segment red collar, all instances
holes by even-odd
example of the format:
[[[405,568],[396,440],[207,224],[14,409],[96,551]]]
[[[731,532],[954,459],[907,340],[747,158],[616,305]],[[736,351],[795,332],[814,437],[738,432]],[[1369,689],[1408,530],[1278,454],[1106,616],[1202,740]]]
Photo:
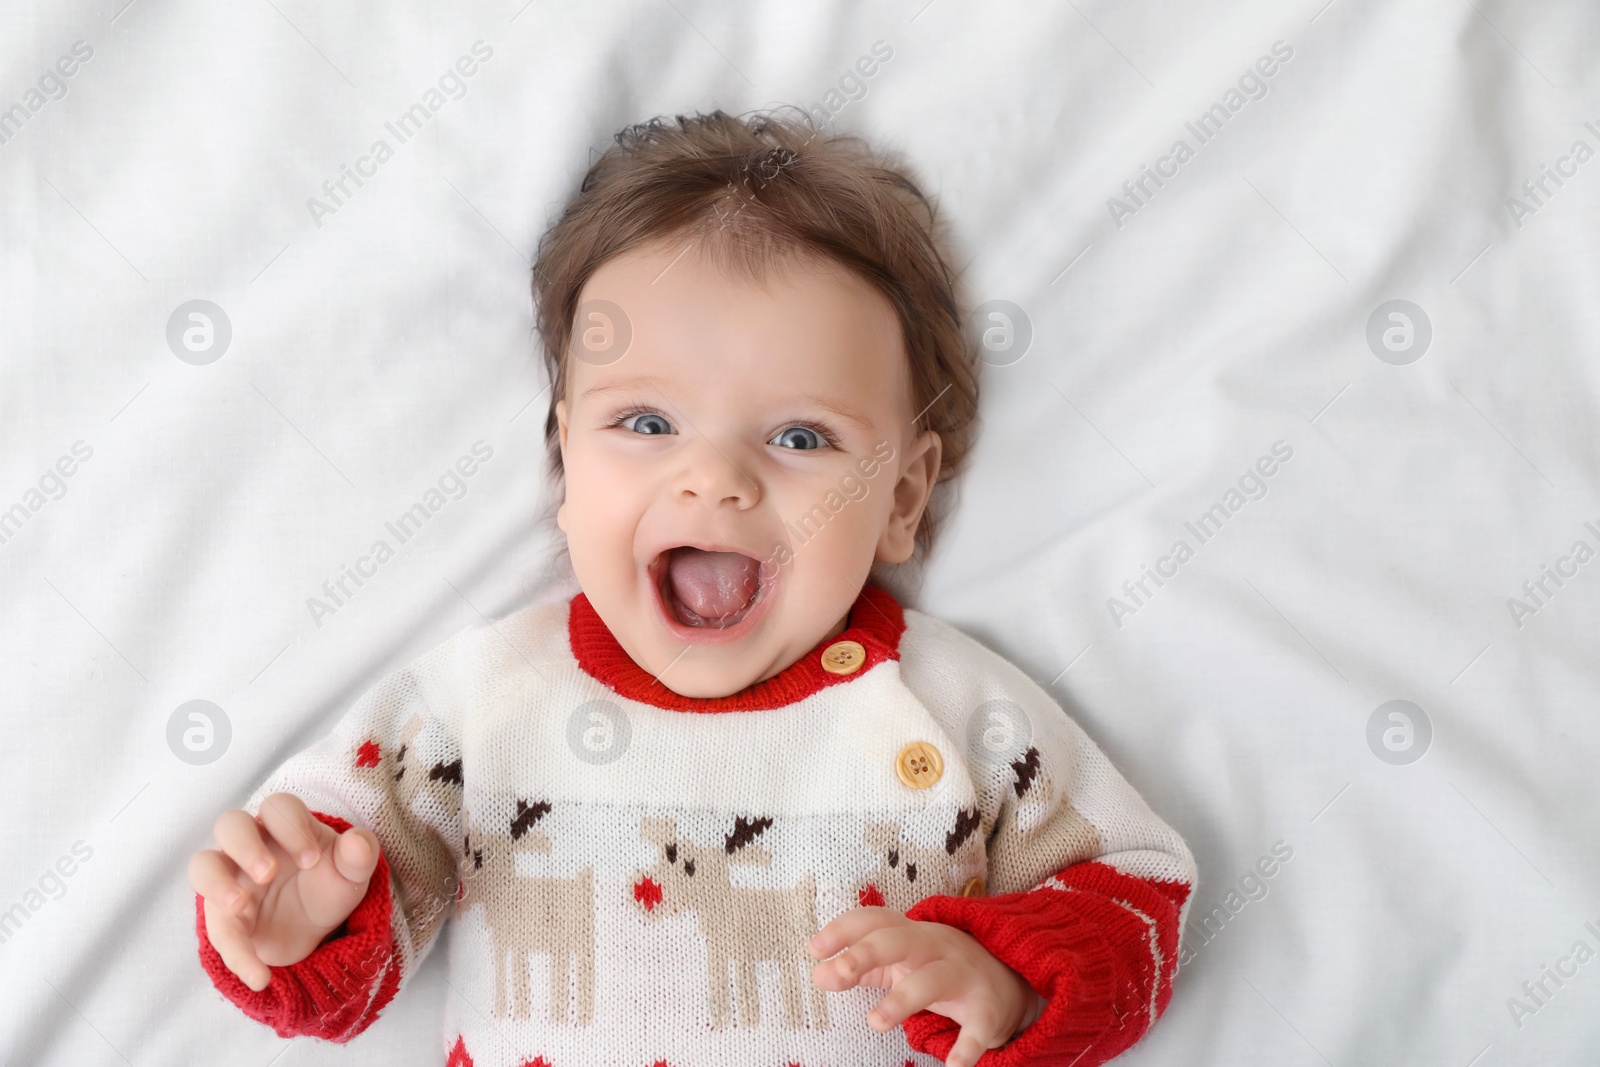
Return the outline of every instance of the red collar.
[[[623,697],[667,710],[706,712],[768,710],[790,705],[825,688],[852,680],[883,661],[899,659],[898,644],[905,627],[902,608],[889,592],[874,586],[864,586],[850,610],[845,631],[820,643],[776,675],[729,696],[713,698],[690,697],[677,694],[636,664],[626,653],[582,592],[571,599],[568,623],[569,643],[582,670]],[[830,673],[821,666],[820,653],[837,641],[856,641],[867,651],[863,667],[848,675]]]

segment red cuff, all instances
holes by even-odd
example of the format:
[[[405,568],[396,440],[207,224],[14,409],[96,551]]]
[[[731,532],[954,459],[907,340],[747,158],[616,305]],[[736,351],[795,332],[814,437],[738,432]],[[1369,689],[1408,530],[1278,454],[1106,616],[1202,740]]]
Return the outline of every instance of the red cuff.
[[[270,983],[260,992],[254,991],[227,967],[206,933],[203,898],[196,894],[196,926],[201,964],[219,991],[253,1019],[271,1027],[280,1037],[313,1036],[340,1043],[349,1041],[371,1024],[399,989],[400,952],[391,929],[392,902],[389,864],[381,853],[365,896],[337,932],[301,961],[289,966],[270,966]],[[312,811],[319,820],[341,833],[352,825],[340,817]]]
[[[986,1051],[979,1060],[980,1067],[1026,1067],[1070,1063],[1078,1067],[1094,1067],[1132,1047],[1167,1006],[1177,961],[1179,908],[1190,889],[1184,883],[1138,879],[1102,863],[1084,862],[1065,869],[1034,890],[989,898],[936,896],[920,901],[905,913],[909,919],[944,923],[972,935],[995,957],[1022,975],[1047,1002],[1039,1019],[1003,1047]],[[960,1025],[942,1015],[924,1009],[902,1023],[912,1049],[945,1059],[959,1035]]]

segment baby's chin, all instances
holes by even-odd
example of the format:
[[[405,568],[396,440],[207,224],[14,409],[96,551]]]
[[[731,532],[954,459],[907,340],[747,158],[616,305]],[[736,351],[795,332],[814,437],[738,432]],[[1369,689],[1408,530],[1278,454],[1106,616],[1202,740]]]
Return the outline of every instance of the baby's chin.
[[[708,644],[685,643],[651,620],[654,632],[638,634],[646,657],[634,659],[664,686],[682,697],[712,699],[730,696],[778,674],[804,654],[813,642],[781,633],[784,620],[779,617],[765,619],[763,625],[732,642]]]
[[[733,645],[680,645],[667,648],[663,668],[656,679],[680,696],[713,699],[734,694],[778,673],[801,655],[773,654],[756,641],[745,640]]]

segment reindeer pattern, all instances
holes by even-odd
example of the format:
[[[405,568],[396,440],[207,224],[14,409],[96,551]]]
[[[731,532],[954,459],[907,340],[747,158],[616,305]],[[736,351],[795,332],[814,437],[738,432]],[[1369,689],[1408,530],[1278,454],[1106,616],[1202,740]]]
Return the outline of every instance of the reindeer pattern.
[[[518,853],[550,854],[554,849],[550,837],[533,827],[551,810],[551,803],[519,800],[505,832],[470,825],[463,838],[461,909],[481,909],[491,938],[495,988],[493,1014],[498,1017],[525,1018],[531,1016],[529,970],[531,955],[547,955],[549,964],[549,1010],[552,1021],[565,1022],[569,1019],[569,976],[576,965],[576,1022],[582,1026],[593,1020],[595,992],[594,894],[592,869],[586,867],[570,877],[528,877],[517,872]]]
[[[399,746],[384,749],[375,738],[365,739],[355,751],[354,772],[357,779],[366,781],[381,791],[379,805],[370,815],[373,829],[383,843],[392,870],[408,892],[401,903],[416,944],[426,944],[446,917],[455,875],[447,866],[442,869],[424,843],[440,834],[435,824],[426,821],[418,809],[418,799],[430,800],[448,824],[458,818],[462,806],[463,786],[460,757],[437,761],[427,767],[417,754],[417,739],[425,724],[421,713],[413,713],[403,724]]]
[[[830,999],[854,995],[825,993],[812,983],[807,941],[827,920],[861,903],[905,910],[924,896],[961,893],[963,884],[984,869],[979,809],[970,805],[950,814],[944,805],[880,819],[775,818],[754,814],[718,819],[713,813],[601,809],[528,797],[470,797],[463,810],[458,915],[487,939],[479,1010],[491,1019],[515,1022],[541,1016],[564,1029],[588,1027],[608,1005],[634,1014],[650,989],[671,999],[690,995],[712,1031],[749,1031],[763,1026],[761,978],[778,997],[768,1025],[791,1031],[830,1029]],[[852,864],[807,870],[813,856],[838,855],[842,843],[852,855]],[[672,959],[673,979],[661,984],[650,969]],[[595,840],[615,841],[630,833],[633,847],[595,847]],[[547,1010],[540,1012],[534,982],[544,987]],[[632,946],[636,957],[614,951],[614,941]],[[775,850],[788,860],[779,871]]]
[[[770,960],[778,965],[786,1028],[802,1028],[802,986],[814,1027],[828,1028],[826,999],[809,980],[811,963],[804,946],[817,929],[815,877],[808,873],[792,888],[779,889],[733,886],[728,868],[735,863],[771,867],[773,857],[757,840],[774,822],[770,817],[749,818],[738,816],[720,844],[708,847],[683,837],[674,820],[647,816],[641,823],[641,837],[661,849],[658,863],[634,882],[634,897],[649,918],[694,911],[707,947],[709,990],[713,1028],[725,1028],[733,1021],[727,978],[731,967],[738,994],[737,1019],[744,1028],[760,1024],[755,964]]]
[[[866,844],[880,856],[880,866],[857,891],[857,902],[863,906],[883,906],[904,913],[920,900],[935,894],[957,895],[982,868],[982,860],[969,845],[979,840],[976,833],[982,823],[977,807],[959,810],[938,845],[926,846],[898,822],[869,822],[864,836]]]

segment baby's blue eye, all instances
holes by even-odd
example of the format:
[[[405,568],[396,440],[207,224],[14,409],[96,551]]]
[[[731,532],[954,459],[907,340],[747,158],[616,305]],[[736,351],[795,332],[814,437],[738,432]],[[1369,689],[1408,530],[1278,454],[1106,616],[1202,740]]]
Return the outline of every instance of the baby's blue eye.
[[[632,430],[637,433],[648,435],[671,434],[675,432],[668,421],[660,414],[647,412],[630,417],[622,422],[623,426]]]
[[[792,426],[783,430],[769,442],[780,447],[801,450],[809,450],[821,448],[825,443],[822,438],[816,431],[804,426]]]

